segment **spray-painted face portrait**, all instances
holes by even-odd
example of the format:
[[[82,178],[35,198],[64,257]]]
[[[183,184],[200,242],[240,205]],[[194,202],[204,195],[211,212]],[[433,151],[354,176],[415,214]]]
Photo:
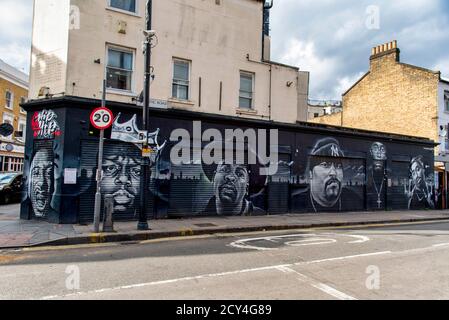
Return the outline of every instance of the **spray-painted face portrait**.
[[[31,165],[30,189],[30,198],[35,216],[38,217],[45,217],[47,214],[50,208],[54,185],[54,167],[52,151],[47,149],[40,149],[35,155]]]
[[[326,207],[330,207],[334,206],[341,196],[343,181],[343,167],[340,161],[329,159],[328,161],[324,161],[314,166],[312,170],[311,191],[313,199],[322,206]]]
[[[249,173],[245,165],[225,164],[222,163],[218,165],[214,181],[214,191],[217,201],[218,210],[229,210],[233,211],[242,209],[244,203],[244,199],[249,186]]]
[[[317,142],[311,154],[311,157],[309,161],[310,179],[310,190],[312,199],[322,207],[333,207],[340,199],[342,192],[344,175],[343,170],[342,158],[344,155],[337,140],[333,138],[327,138]]]
[[[424,182],[425,184],[425,170],[424,165],[421,159],[417,158],[416,158],[412,160],[411,165],[411,174],[413,183],[416,187],[420,187]]]
[[[141,166],[139,159],[133,157],[131,152],[127,152],[126,148],[118,152],[112,148],[106,151],[105,150],[103,166],[102,194],[112,195],[114,202],[114,213],[123,213],[134,209],[136,205],[136,197],[138,196],[140,187]]]
[[[370,151],[372,156],[374,160],[380,161],[384,161],[387,160],[387,153],[385,145],[381,143],[377,142],[376,142],[372,144]]]

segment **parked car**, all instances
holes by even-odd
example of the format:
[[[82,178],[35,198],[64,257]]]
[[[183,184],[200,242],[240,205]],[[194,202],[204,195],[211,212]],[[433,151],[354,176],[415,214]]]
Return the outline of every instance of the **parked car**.
[[[21,201],[21,196],[23,189],[23,173],[0,173],[0,202],[4,204],[16,203]]]

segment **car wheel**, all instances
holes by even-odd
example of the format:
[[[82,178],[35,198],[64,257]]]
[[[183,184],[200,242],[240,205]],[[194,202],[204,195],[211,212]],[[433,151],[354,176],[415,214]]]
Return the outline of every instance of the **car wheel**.
[[[10,204],[11,200],[10,195],[5,194],[4,197],[4,203],[5,205]]]

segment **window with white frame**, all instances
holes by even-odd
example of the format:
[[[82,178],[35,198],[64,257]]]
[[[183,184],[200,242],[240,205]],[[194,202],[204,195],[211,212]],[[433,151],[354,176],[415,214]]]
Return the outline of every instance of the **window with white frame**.
[[[13,93],[11,91],[7,90],[5,94],[5,107],[9,109],[13,109]]]
[[[110,7],[134,13],[138,12],[137,11],[137,0],[109,0],[109,5]]]
[[[254,83],[254,74],[252,73],[244,72],[240,72],[240,80],[239,103],[239,108],[246,109],[253,109],[253,105]]]
[[[174,59],[173,64],[173,72],[172,93],[172,97],[181,100],[189,100],[190,73],[190,62],[185,60]]]
[[[21,134],[21,140],[25,140],[26,134],[26,120],[19,120],[19,123],[18,130]]]
[[[444,94],[444,103],[445,111],[449,112],[449,91],[445,91]]]
[[[117,47],[108,47],[107,53],[108,51],[107,76],[107,87],[109,88],[126,91],[132,91],[132,82],[134,63],[134,52],[129,50],[116,48]]]
[[[20,103],[21,105],[26,103],[26,101],[27,101],[25,97],[21,97],[20,99]],[[20,105],[20,112],[22,113],[26,113],[26,112]]]

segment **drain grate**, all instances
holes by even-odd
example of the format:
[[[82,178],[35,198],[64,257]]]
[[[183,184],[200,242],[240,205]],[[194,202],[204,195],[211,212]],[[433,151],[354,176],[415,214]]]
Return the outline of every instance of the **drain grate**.
[[[201,228],[212,227],[216,227],[218,226],[212,223],[202,223],[200,224],[195,224],[193,225]]]

